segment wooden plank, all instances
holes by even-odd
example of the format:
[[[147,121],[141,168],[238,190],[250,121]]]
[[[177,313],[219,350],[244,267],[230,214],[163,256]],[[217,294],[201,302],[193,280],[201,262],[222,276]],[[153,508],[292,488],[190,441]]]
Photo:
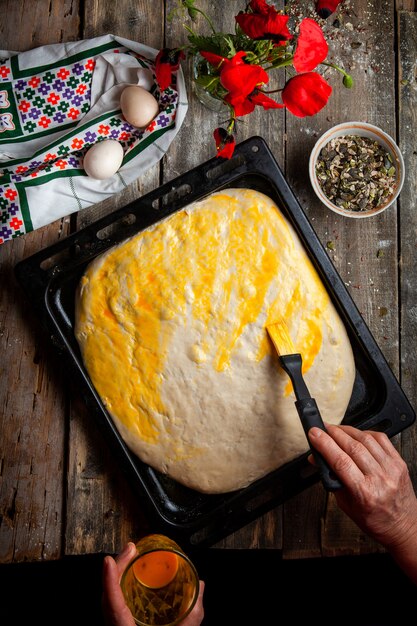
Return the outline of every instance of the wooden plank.
[[[358,555],[372,553],[381,553],[385,552],[382,546],[362,532],[354,522],[346,515],[340,512],[333,494],[329,494],[328,501],[328,511],[331,511],[321,519],[321,525],[322,549],[319,556],[330,557],[334,557]]]
[[[185,68],[187,82],[189,89],[190,109],[183,127],[177,139],[170,148],[164,160],[164,179],[169,180],[200,162],[214,155],[213,130],[220,123],[215,114],[202,107],[191,91],[191,62],[189,61]],[[83,447],[84,433],[78,436],[79,425],[71,420],[70,466],[69,481],[71,492],[68,520],[78,516],[77,510],[83,511],[91,518],[90,511],[86,501],[81,494],[85,492],[81,469],[85,464],[86,453],[91,456],[91,446]],[[250,545],[255,541],[259,547],[269,547],[279,547],[280,543],[277,539],[276,526],[277,513],[269,514],[257,524],[252,524],[250,532],[246,529],[240,532],[245,538],[232,539],[233,545]],[[167,45],[177,46],[185,40],[185,31],[181,22],[168,23]],[[66,539],[66,553],[76,553],[83,549],[83,540],[74,536],[80,523],[67,528]],[[100,14],[98,5],[93,3],[89,16],[89,28],[87,32],[91,37],[96,35],[101,31],[95,26],[91,26],[92,22],[100,23],[104,16]],[[282,156],[283,152],[283,127],[278,129],[276,123],[269,133],[274,144],[280,143]],[[258,118],[252,117],[251,124],[244,128],[244,133],[240,139],[258,132],[260,112]],[[99,207],[95,206],[93,210],[90,210],[85,222],[85,211],[79,216],[82,224],[86,223],[97,218]],[[234,1],[228,8],[230,15],[230,24],[233,29],[233,18],[240,8],[239,3]],[[88,499],[93,500],[91,476],[89,482]],[[102,491],[101,477],[97,477],[97,493]],[[96,542],[99,549],[104,545],[100,537]],[[210,6],[204,3],[200,5],[210,11]],[[106,545],[112,550],[112,538]],[[167,14],[173,7],[168,2]],[[258,528],[267,528],[267,532],[260,532]],[[113,202],[106,201],[111,210]],[[151,32],[155,33],[155,29],[150,28]],[[280,116],[282,126],[284,119]],[[99,520],[97,515],[97,525],[99,525]],[[110,19],[106,13],[106,20]],[[157,43],[151,44],[157,47]]]
[[[34,2],[30,0],[2,0],[1,4],[2,18],[0,25],[0,49],[19,51],[29,50],[39,46],[67,41],[75,41],[78,37],[80,23],[79,12],[80,0],[38,0]]]
[[[51,350],[44,348],[43,331],[35,321],[20,287],[13,278],[14,265],[22,258],[59,238],[60,225],[53,225],[38,233],[33,233],[14,241],[3,244],[0,248],[0,280],[2,287],[0,294],[0,338],[2,353],[0,380],[0,468],[0,562],[55,558],[60,556],[62,524],[63,490],[62,481],[65,427],[65,398],[62,392],[62,368]]]
[[[400,341],[401,351],[401,383],[413,407],[417,410],[416,374],[417,370],[416,339],[417,335],[417,283],[415,270],[417,249],[416,245],[417,219],[415,207],[415,198],[417,186],[417,151],[415,138],[417,134],[417,13],[400,12],[398,16],[399,56],[398,86],[399,92],[399,145],[405,161],[406,173],[404,186],[400,195],[399,206],[400,241],[400,273],[401,333]],[[417,492],[417,424],[403,432],[401,440],[401,452],[408,465],[415,489]]]
[[[221,112],[217,113],[202,105],[195,95],[192,85],[193,69],[192,59],[188,58],[183,64],[188,92],[189,106],[187,115],[179,134],[164,159],[164,180],[169,180],[216,155],[213,132],[217,126],[224,126],[228,118],[228,111],[226,107]],[[239,120],[237,126],[236,141],[240,142],[254,135],[262,135],[273,152],[279,163],[283,166],[284,160],[284,147],[285,119],[282,110],[264,111],[260,106],[255,111]],[[215,28],[220,32],[235,32],[235,17],[243,8],[241,0],[230,0],[226,3],[212,2],[208,0],[199,0],[198,6],[207,13],[213,21]],[[180,18],[167,22],[166,46],[175,47],[187,43],[187,32]],[[210,35],[210,30],[203,18],[199,17],[195,23],[187,22],[199,34]],[[277,88],[277,76],[271,73],[270,82],[271,89]],[[174,0],[167,0],[167,15],[177,4]],[[275,2],[276,7],[284,6],[283,2]],[[222,10],[216,10],[220,5]]]
[[[326,76],[334,89],[328,105],[315,117],[302,119],[287,117],[287,176],[324,246],[331,240],[334,249],[327,251],[395,374],[398,374],[398,335],[397,210],[395,206],[380,215],[367,219],[352,219],[339,216],[325,209],[313,194],[308,176],[308,161],[310,152],[316,140],[325,130],[342,121],[361,120],[376,124],[395,137],[395,89],[394,24],[393,3],[382,0],[372,0],[366,3],[353,1],[340,13],[339,28],[335,28],[332,21],[327,21],[324,27],[330,41],[330,60],[352,72],[356,84],[352,90],[343,89],[339,75],[329,72]],[[283,558],[297,558],[300,554],[298,546],[308,523],[311,533],[311,557],[319,553],[326,554],[364,553],[375,550],[371,542],[358,537],[356,530],[343,519],[344,515],[335,504],[333,499],[328,500],[323,522],[323,503],[326,496],[323,490],[316,508],[306,507],[304,498],[292,500],[285,505],[285,519],[291,518],[295,523],[285,526]],[[338,536],[343,527],[343,537]]]
[[[22,259],[69,233],[68,218],[0,247],[0,340],[5,358],[1,361],[0,392],[0,558],[1,562],[59,558],[64,507],[62,476],[65,454],[64,443],[68,402],[60,361],[47,345],[13,278],[13,266]],[[310,190],[305,167],[315,137],[331,125],[349,117],[351,112],[394,133],[392,2],[375,2],[354,4],[352,14],[343,14],[340,32],[334,31],[335,60],[342,60],[356,77],[357,87],[350,93],[337,86],[331,102],[317,119],[299,121],[288,117],[287,173],[323,242],[334,240],[335,248],[330,254],[392,366],[398,374],[397,317],[397,230],[394,209],[364,225],[324,214]],[[86,408],[75,393],[71,409],[68,496],[67,554],[118,550],[125,541],[137,537],[145,528],[140,506],[133,497],[99,431],[90,424]],[[151,13],[148,1],[105,3],[94,0],[85,3],[84,28],[80,28],[78,0],[39,0],[35,3],[24,0],[2,0],[2,13],[8,17],[0,23],[1,47],[24,50],[48,43],[73,40],[113,32],[158,48],[163,40],[163,1],[153,2]],[[400,144],[408,165],[406,182],[399,204],[401,271],[401,382],[416,407],[415,375],[416,287],[414,279],[416,218],[413,209],[416,184],[415,154],[410,139],[416,135],[415,74],[416,42],[415,15],[398,15],[400,46]],[[319,484],[285,505],[285,557],[372,552],[375,548],[339,511],[330,497],[326,514],[326,501]],[[202,108],[190,90],[190,109],[180,134],[163,160],[165,181],[215,154],[211,131],[225,119]],[[281,506],[222,542],[222,547],[281,547]],[[284,166],[285,126],[282,112],[255,112],[240,125],[238,140],[257,133],[266,138],[280,164]],[[79,214],[76,227],[83,226],[159,184],[159,166],[116,197]],[[402,450],[417,486],[416,427],[401,435]],[[219,30],[233,24],[233,17],[242,7],[238,0],[223,4],[215,16]],[[177,45],[186,38],[181,23],[167,26],[167,45]],[[415,10],[415,2],[396,1],[397,9]],[[213,1],[201,3],[213,16]],[[191,79],[191,64],[185,63],[188,86]],[[339,41],[347,36],[346,47]]]
[[[396,10],[399,11],[405,11],[412,12],[417,10],[417,2],[414,0],[396,0],[395,4],[396,6]]]
[[[282,545],[282,507],[278,507],[269,512],[238,530],[217,543],[212,547],[226,549],[280,549]]]
[[[126,477],[116,463],[113,451],[101,433],[85,404],[74,389],[71,406],[70,437],[67,484],[68,486],[65,535],[65,554],[83,554],[105,552],[118,552],[130,540],[134,541],[148,531],[148,523],[141,509],[140,503],[135,497],[129,486]]]
[[[2,352],[0,382],[0,484],[0,562],[56,559],[61,555],[63,515],[63,466],[65,454],[64,442],[66,429],[65,418],[66,396],[63,390],[61,364],[50,348],[13,275],[15,263],[66,236],[70,220],[66,218],[0,246],[0,341]],[[29,11],[28,2],[2,2],[2,14],[8,18],[1,22],[1,48],[13,50],[25,50],[49,43],[76,39],[79,25],[78,2],[41,0],[31,4],[30,19],[26,19]]]
[[[134,540],[144,533],[147,527],[140,505],[131,492],[125,476],[120,472],[111,449],[102,438],[96,423],[92,421],[83,402],[75,396],[70,408],[69,449],[67,485],[68,485],[67,524],[65,532],[65,553],[73,555],[96,552],[118,552],[128,540]],[[164,13],[162,0],[152,3],[152,11],[146,0],[133,3],[128,0],[104,3],[93,0],[86,0],[84,4],[84,27],[82,35],[84,39],[110,33],[146,44],[157,49],[163,44]],[[159,185],[159,165],[156,165],[122,192],[107,200],[82,211],[77,217],[77,229],[89,224],[102,216],[131,201]]]
[[[415,313],[417,288],[414,269],[415,263],[415,243],[416,221],[414,207],[415,190],[417,181],[416,154],[413,138],[417,128],[415,87],[417,48],[416,13],[399,12],[398,17],[398,31],[399,71],[397,100],[399,113],[398,141],[403,154],[407,173],[405,185],[401,194],[397,211],[399,230],[399,249],[398,254],[400,283],[399,314],[401,333],[401,367],[399,379],[404,390],[413,406],[417,405],[415,382],[417,360],[413,348],[415,341],[417,324]],[[343,534],[351,538],[357,536],[356,541],[350,541],[351,546],[348,552],[342,542],[338,542],[337,537],[339,533],[336,528],[328,533],[335,538],[324,547],[323,552],[325,556],[352,553],[355,543],[358,547],[358,553],[373,552],[384,552],[379,545],[365,537],[347,517],[340,514],[341,521],[345,518],[344,523],[350,526],[350,531]],[[415,424],[393,440],[408,464],[415,488],[417,484],[417,446],[417,428]],[[337,523],[335,516],[332,522]]]
[[[158,0],[152,3],[152,10],[149,10],[149,0],[140,0],[134,3],[121,0],[114,2],[104,2],[96,0],[84,0],[83,39],[91,38],[110,33],[122,37],[136,41],[157,49],[161,47],[163,39],[163,32],[164,4],[163,0]],[[158,186],[161,167],[157,164],[147,171],[145,175],[139,178],[122,191],[111,198],[98,203],[80,213],[77,219],[77,230],[95,221],[101,217],[125,205]]]
[[[219,114],[202,105],[192,89],[193,65],[192,59],[188,58],[183,64],[188,93],[189,107],[187,115],[179,134],[163,161],[163,171],[164,181],[169,180],[216,155],[213,134],[214,129],[220,125],[224,126],[228,116],[226,106]],[[284,131],[285,117],[282,111],[265,111],[259,108],[238,123],[236,139],[239,142],[253,135],[262,135],[282,167],[284,162]],[[279,507],[215,545],[226,548],[242,548],[255,546],[259,548],[280,548],[282,543],[281,508]],[[221,10],[214,10],[220,5],[206,0],[199,0],[198,6],[207,13],[213,21],[215,28],[220,32],[234,32],[235,24],[234,18],[243,7],[241,0],[231,0],[226,3],[221,3]],[[167,23],[166,43],[167,47],[175,47],[187,43],[187,33],[181,20],[177,18]],[[191,26],[199,34],[209,34],[210,30],[204,20],[200,17]],[[167,0],[167,15],[177,4],[174,0]],[[271,89],[276,88],[276,78],[271,76]]]

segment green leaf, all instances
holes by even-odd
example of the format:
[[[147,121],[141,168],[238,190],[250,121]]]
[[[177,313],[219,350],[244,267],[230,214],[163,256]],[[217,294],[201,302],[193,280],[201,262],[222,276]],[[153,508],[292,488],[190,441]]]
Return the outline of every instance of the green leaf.
[[[259,42],[255,41],[244,35],[239,35],[228,33],[217,33],[206,36],[199,35],[190,32],[188,39],[190,44],[187,51],[195,55],[202,51],[212,52],[226,58],[231,58],[235,55],[237,50],[252,51],[255,55],[259,55],[257,49]]]
[[[196,83],[200,85],[204,88],[210,91],[218,85],[219,81],[219,77],[210,75],[201,75],[203,76],[198,76],[195,80]]]

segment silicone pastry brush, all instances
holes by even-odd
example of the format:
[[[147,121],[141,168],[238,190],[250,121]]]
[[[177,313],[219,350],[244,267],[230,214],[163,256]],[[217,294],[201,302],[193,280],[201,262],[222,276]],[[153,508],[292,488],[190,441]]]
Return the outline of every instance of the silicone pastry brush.
[[[324,424],[317,405],[315,401],[311,396],[303,377],[302,372],[302,357],[300,353],[297,353],[288,331],[285,321],[281,320],[280,321],[267,325],[266,329],[278,355],[281,366],[289,376],[292,382],[296,400],[295,404],[308,441],[308,432],[311,427],[315,426],[326,431]],[[318,467],[323,485],[327,491],[333,491],[342,487],[340,481],[335,477],[324,458],[311,446],[310,447],[317,467]]]

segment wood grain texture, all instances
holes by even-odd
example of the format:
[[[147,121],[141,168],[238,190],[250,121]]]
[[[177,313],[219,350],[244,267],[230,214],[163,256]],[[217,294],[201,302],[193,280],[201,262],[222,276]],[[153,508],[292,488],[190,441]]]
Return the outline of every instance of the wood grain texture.
[[[0,49],[19,51],[29,50],[42,45],[74,41],[79,38],[80,20],[80,0],[22,0],[18,1],[12,0],[0,0],[0,9],[2,17],[0,21]]]
[[[66,524],[65,531],[65,555],[71,555],[106,552],[111,553],[119,552],[128,541],[135,541],[149,530],[149,524],[142,510],[140,503],[131,490],[127,478],[116,461],[113,448],[108,444],[83,400],[74,389],[71,406],[69,458],[68,463]]]
[[[331,126],[344,121],[362,120],[375,124],[396,138],[395,89],[395,41],[393,4],[385,0],[349,3],[352,8],[343,13],[339,28],[335,30],[331,23],[325,25],[331,45],[329,56],[331,61],[351,72],[356,83],[351,91],[342,87],[340,75],[330,71],[327,76],[334,89],[327,106],[315,117],[302,119],[291,117],[287,118],[287,176],[325,248],[330,241],[332,248],[326,250],[359,310],[394,372],[398,376],[399,353],[398,336],[398,264],[397,209],[394,205],[384,213],[368,219],[353,219],[340,216],[324,208],[313,194],[308,177],[308,158],[316,139]],[[325,554],[341,552],[363,553],[374,550],[374,545],[358,539],[356,529],[342,519],[344,515],[331,498],[328,502],[323,514],[326,493],[321,489],[321,497],[317,497],[317,507],[305,506],[305,497],[294,499],[285,504],[285,519],[292,518],[294,522],[284,536],[284,558],[299,557],[299,547],[307,525],[313,536],[320,536],[319,550]],[[338,537],[337,528],[343,528],[343,535]]]
[[[147,0],[132,2],[124,0],[117,0],[113,2],[104,2],[100,0],[85,0],[83,4],[82,35],[84,39],[100,36],[109,33],[135,41],[157,49],[162,45],[164,28],[164,0],[156,0],[150,4]],[[77,220],[77,229],[84,227],[116,209],[125,205],[158,186],[160,178],[160,165],[156,164],[124,190],[114,196],[96,204],[80,213]]]
[[[417,226],[416,203],[417,175],[417,83],[417,13],[400,12],[398,18],[399,56],[398,75],[399,105],[399,144],[405,161],[406,175],[404,186],[400,196],[399,205],[400,247],[400,266],[401,333],[400,337],[401,359],[401,383],[413,407],[417,410],[416,374],[417,368],[416,340],[417,334],[417,284],[415,271],[417,256]],[[415,489],[417,490],[417,424],[403,432],[401,440],[401,452],[408,465]]]
[[[176,140],[163,160],[164,168],[164,179],[169,180],[202,162],[216,155],[213,132],[217,126],[224,125],[228,118],[228,111],[226,107],[219,113],[213,112],[199,102],[192,88],[193,66],[193,59],[189,57],[183,65],[188,88],[189,108],[185,121]],[[253,113],[240,119],[237,124],[236,141],[240,142],[254,135],[262,135],[267,142],[279,163],[283,166],[284,150],[285,115],[282,110],[263,111],[260,106]],[[215,28],[222,32],[235,32],[235,16],[243,7],[241,0],[231,0],[221,4],[221,10],[215,10],[220,4],[205,0],[199,0],[198,6],[208,14],[213,21]],[[193,23],[188,19],[183,23],[180,18],[167,22],[166,43],[169,48],[187,43],[187,32],[183,25],[189,25],[199,34],[210,35],[210,30],[204,19],[200,16]],[[270,82],[271,90],[277,87],[277,76],[271,73]],[[175,0],[167,0],[167,15],[176,5]],[[276,2],[276,7],[284,6],[283,2]]]
[[[101,552],[118,552],[128,540],[135,540],[143,534],[146,523],[141,511],[140,504],[131,492],[125,476],[121,474],[114,455],[107,442],[102,439],[100,429],[78,398],[71,403],[69,435],[67,524],[65,531],[65,554],[75,554]],[[84,4],[83,37],[88,38],[110,33],[143,43],[152,47],[159,48],[163,39],[164,9],[162,1],[152,3],[152,11],[149,2],[131,2],[127,0],[118,0],[112,3],[105,3],[94,0],[87,0]],[[115,209],[126,204],[159,185],[159,163],[120,193],[88,209],[83,210],[77,217],[77,227],[82,228]]]
[[[417,2],[414,0],[396,0],[395,4],[396,6],[396,10],[399,11],[403,11],[412,12],[417,10]]]
[[[415,191],[417,183],[417,163],[415,143],[409,139],[415,136],[417,125],[416,106],[417,102],[416,87],[417,29],[416,13],[399,12],[396,21],[398,25],[397,42],[394,49],[398,51],[398,80],[395,97],[397,103],[399,126],[395,135],[391,130],[391,135],[397,139],[405,161],[406,181],[397,204],[397,252],[395,256],[390,255],[390,263],[381,277],[380,293],[386,295],[385,279],[390,276],[399,281],[400,291],[394,317],[398,321],[401,329],[400,344],[395,343],[389,348],[397,350],[400,357],[399,369],[390,363],[413,407],[416,408],[415,374],[417,361],[414,348],[417,326],[417,287],[414,270],[416,255],[415,237],[417,230],[417,221],[415,215]],[[347,517],[342,514],[333,501],[333,506],[329,509],[322,538],[324,557],[347,553],[351,554],[356,543],[358,554],[384,552],[382,548],[372,540],[363,535]],[[415,488],[417,484],[417,430],[415,424],[392,440],[408,464]],[[371,321],[369,325],[379,340],[379,344],[384,351],[384,337],[392,339],[389,329],[380,337]],[[340,533],[336,527],[340,525]]]
[[[331,46],[330,58],[352,73],[356,86],[350,91],[343,88],[339,74],[326,72],[334,90],[327,107],[315,117],[300,119],[281,111],[257,111],[243,119],[238,126],[237,141],[259,134],[265,139],[285,173],[324,246],[334,244],[326,250],[413,405],[417,406],[415,338],[417,329],[417,282],[415,276],[417,219],[415,215],[415,190],[417,185],[416,116],[416,3],[409,0],[349,0],[338,14],[338,27],[332,18],[322,23]],[[127,540],[137,538],[149,530],[140,499],[136,498],[94,419],[41,329],[12,274],[15,263],[125,204],[215,155],[212,131],[227,120],[227,113],[216,114],[199,103],[192,89],[192,59],[183,62],[190,106],[183,126],[161,162],[116,196],[0,247],[0,345],[4,357],[0,363],[0,562],[56,559],[63,555],[119,551]],[[313,194],[308,178],[308,156],[317,137],[333,124],[355,118],[377,124],[399,141],[406,163],[406,181],[397,206],[374,218],[361,220],[343,218],[324,210]],[[27,50],[43,44],[83,39],[111,33],[155,47],[176,46],[186,41],[187,34],[181,19],[167,21],[167,15],[176,5],[175,0],[112,0],[0,0],[0,12],[8,18],[0,21],[0,48]],[[333,495],[327,496],[319,483],[219,542],[217,548],[283,549],[284,559],[372,553],[382,550],[366,536],[338,509]],[[242,0],[198,0],[198,4],[211,15],[218,30],[234,30],[234,17],[243,6]],[[412,427],[394,440],[409,465],[414,484],[417,488],[417,427]],[[271,78],[271,87],[283,86],[281,74]],[[200,33],[206,28],[200,17],[195,26]]]
[[[228,115],[226,107],[219,113],[211,111],[198,100],[192,88],[193,66],[193,59],[189,57],[183,65],[188,89],[189,107],[187,116],[177,138],[163,159],[163,172],[164,180],[170,180],[182,173],[216,155],[213,132],[217,126],[224,125]],[[269,111],[257,110],[238,122],[236,138],[238,142],[254,135],[262,135],[270,147],[279,163],[283,166],[284,156],[284,143],[285,115],[282,110]],[[278,508],[218,543],[216,547],[233,548],[241,547],[276,548],[280,550],[282,543],[281,507]],[[202,0],[197,3],[213,20],[215,28],[222,32],[234,32],[235,16],[242,8],[242,0],[232,0],[221,4],[221,11],[215,10],[218,3]],[[187,32],[181,19],[176,19],[167,23],[166,42],[167,47],[182,45],[187,42]],[[198,34],[209,34],[210,30],[202,17],[198,17],[195,22],[186,21]],[[176,6],[175,0],[167,0],[167,14]],[[276,78],[271,76],[271,88],[276,87]]]
[[[39,230],[0,246],[0,338],[2,355],[0,379],[0,562],[46,560],[61,557],[63,525],[64,491],[63,474],[64,470],[67,396],[62,382],[63,374],[61,364],[51,349],[47,338],[36,322],[20,287],[14,279],[14,266],[21,260],[67,235],[69,231],[69,219],[65,218]],[[79,25],[78,2],[40,0],[35,4],[27,2],[0,2],[0,10],[3,17],[7,14],[7,20],[1,19],[1,47],[10,50],[26,50],[38,45],[77,39]],[[27,19],[30,4],[32,8],[31,19]]]
[[[217,543],[213,547],[217,548],[232,549],[273,549],[280,550],[282,547],[282,507],[280,506],[263,515],[254,521],[241,528]]]

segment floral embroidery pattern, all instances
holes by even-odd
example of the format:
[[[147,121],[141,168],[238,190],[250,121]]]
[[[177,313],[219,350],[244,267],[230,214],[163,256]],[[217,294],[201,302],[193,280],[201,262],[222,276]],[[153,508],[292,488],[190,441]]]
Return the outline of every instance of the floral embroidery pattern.
[[[0,114],[0,133],[10,130],[11,131],[15,129],[15,126],[13,122],[13,118],[11,114],[10,113],[6,113],[4,114]]]
[[[35,179],[48,180],[52,177],[65,174],[69,176],[85,175],[83,167],[83,158],[86,151],[95,143],[108,139],[114,139],[120,142],[125,152],[125,160],[132,158],[140,151],[142,142],[150,139],[152,134],[157,135],[171,127],[175,121],[176,107],[179,93],[168,87],[160,98],[160,103],[164,108],[150,124],[144,129],[135,128],[125,121],[121,112],[113,112],[78,128],[74,134],[70,134],[63,140],[48,145],[45,150],[29,160],[16,162],[13,166],[4,167],[0,174],[0,218],[3,226],[0,230],[0,244],[26,232],[19,202],[18,193],[20,187]],[[1,185],[2,181],[7,181],[11,184]]]
[[[175,106],[178,96],[177,92],[168,87],[160,101],[164,104],[164,108],[150,124],[144,129],[139,129],[131,125],[125,120],[120,112],[107,115],[104,119],[96,120],[83,128],[81,127],[76,134],[68,136],[65,140],[54,144],[49,144],[44,152],[37,155],[35,159],[20,161],[13,166],[3,168],[2,177],[7,176],[8,180],[17,183],[29,178],[33,179],[50,173],[54,171],[68,169],[78,169],[83,174],[82,160],[86,150],[94,144],[105,139],[113,139],[119,141],[122,145],[126,156],[140,144],[138,143],[156,130],[166,129],[175,120]]]
[[[0,133],[10,130],[14,130],[15,126],[13,122],[13,117],[11,113],[0,113]],[[8,109],[10,106],[10,102],[8,98],[8,91],[0,91],[0,109]]]
[[[5,63],[0,65],[0,81],[5,81],[10,80],[11,70],[8,64],[9,63]]]
[[[10,105],[10,103],[8,99],[8,92],[6,91],[0,91],[0,108],[8,108]]]
[[[14,185],[10,184],[6,184],[4,185],[0,185],[0,243],[16,237],[25,233],[24,222],[21,213],[18,200],[18,194]]]
[[[128,162],[165,132],[174,126],[179,97],[175,82],[162,91],[157,87],[154,62],[122,46],[116,47],[110,42],[99,48],[91,48],[82,55],[74,56],[65,63],[33,68],[32,73],[22,68],[12,59],[0,64],[0,143],[11,144],[16,137],[19,141],[29,141],[35,136],[52,135],[52,140],[46,139],[30,157],[12,159],[0,165],[0,244],[32,230],[28,189],[45,184],[57,178],[86,176],[83,166],[84,155],[93,144],[108,139],[120,141],[124,151],[123,165]],[[92,79],[95,65],[94,54],[107,51],[117,53],[124,52],[136,58],[138,66],[152,70],[155,83],[153,93],[159,103],[160,112],[145,129],[134,128],[124,119],[120,110],[107,111],[84,123],[83,118],[90,108]]]
[[[53,128],[69,122],[74,122],[90,109],[91,83],[95,62],[92,57],[83,62],[77,62],[69,66],[46,71],[40,74],[32,76],[26,80],[18,79],[13,86],[23,132],[30,133]]]

